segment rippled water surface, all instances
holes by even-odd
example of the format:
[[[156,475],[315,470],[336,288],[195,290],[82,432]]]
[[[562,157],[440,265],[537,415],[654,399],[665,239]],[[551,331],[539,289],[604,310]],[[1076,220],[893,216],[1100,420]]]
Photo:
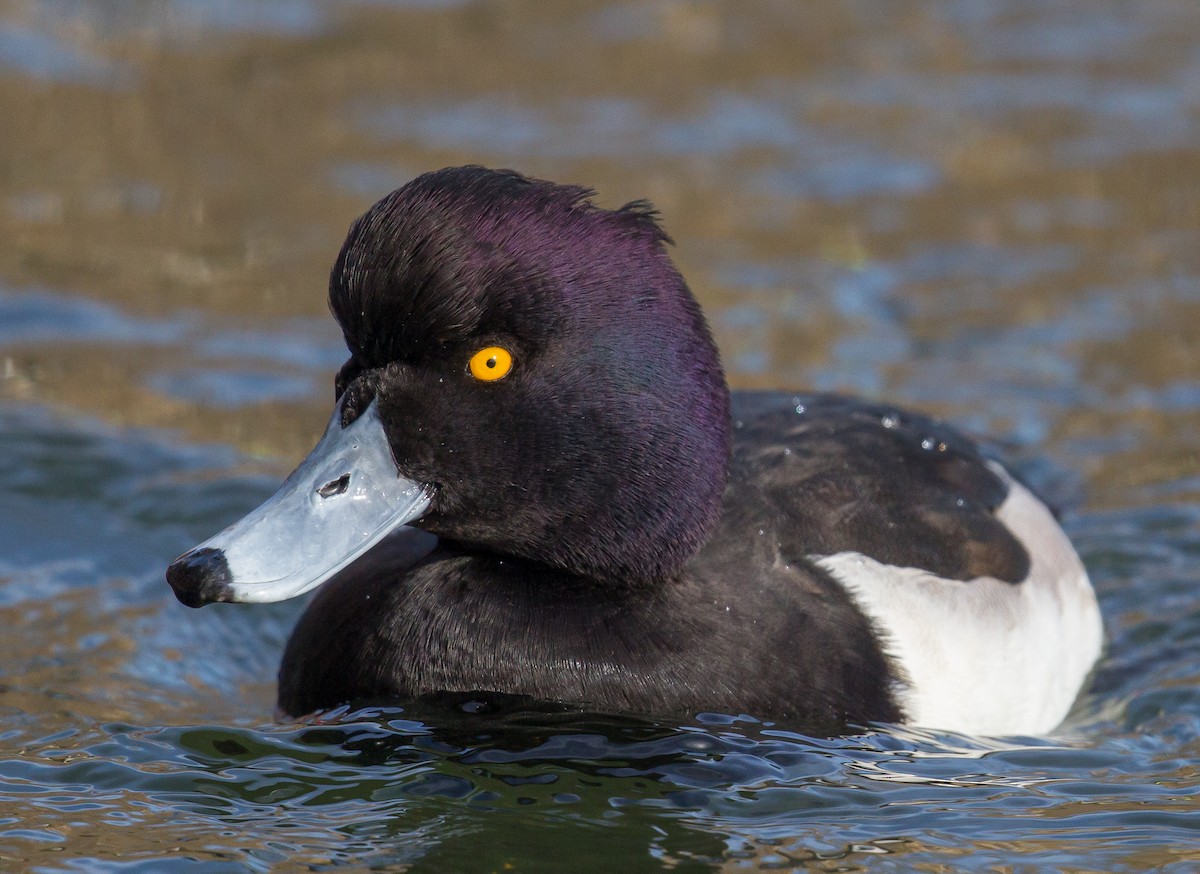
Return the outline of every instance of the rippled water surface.
[[[1014,2],[1010,0],[595,3],[0,0],[0,871],[326,870],[517,871],[967,870],[1196,871],[1200,860],[1200,6],[1192,0]],[[323,301],[326,273],[350,221],[374,199],[422,170],[470,160],[596,186],[605,205],[650,197],[677,241],[676,258],[707,311],[735,386],[840,389],[920,407],[1003,441],[1029,477],[1063,506],[1106,613],[1109,647],[1089,693],[1052,738],[975,738],[881,726],[830,739],[736,715],[700,714],[679,724],[471,703],[335,714],[318,725],[273,722],[274,669],[300,604],[183,609],[161,580],[167,561],[266,497],[323,428],[343,347]]]

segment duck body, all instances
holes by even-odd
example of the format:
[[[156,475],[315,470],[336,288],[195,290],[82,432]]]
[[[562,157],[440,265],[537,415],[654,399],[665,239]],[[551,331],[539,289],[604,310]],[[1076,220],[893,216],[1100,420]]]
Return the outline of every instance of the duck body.
[[[500,692],[612,711],[664,715],[712,711],[768,715],[814,727],[906,721],[994,735],[1049,730],[1059,723],[1076,697],[1076,683],[1095,659],[1100,633],[1087,575],[1044,505],[952,428],[918,414],[844,397],[757,392],[733,394],[733,451],[720,521],[704,547],[670,580],[654,585],[614,586],[531,562],[429,538],[398,562],[364,560],[323,585],[290,638],[280,671],[279,708],[302,715],[350,701],[405,701],[440,692]],[[1027,541],[1051,552],[1050,571],[1031,562]],[[886,613],[903,605],[905,626],[893,628]],[[896,656],[896,635],[903,636],[904,662]],[[1005,522],[996,513],[1006,503],[1013,508]]]
[[[427,174],[382,200],[355,224],[332,273],[330,297],[352,355],[336,381],[337,407],[324,439],[271,503],[173,563],[167,578],[183,602],[275,600],[321,584],[288,643],[280,671],[279,708],[296,716],[354,701],[404,701],[447,692],[512,694],[603,710],[662,715],[717,711],[817,724],[904,722],[989,734],[1049,731],[1064,717],[1100,651],[1102,625],[1086,572],[1052,515],[1038,499],[955,429],[918,414],[834,395],[743,393],[730,397],[704,317],[664,251],[665,236],[645,203],[607,212],[591,205],[588,191],[471,166]],[[367,507],[385,522],[354,521],[352,538],[326,546],[343,515]]]
[[[349,700],[406,700],[434,692],[498,691],[616,711],[661,715],[714,711],[756,713],[826,725],[901,718],[892,690],[893,675],[870,625],[843,588],[806,557],[805,547],[761,502],[746,500],[754,492],[765,499],[773,469],[735,446],[735,462],[725,494],[725,511],[708,543],[678,572],[662,582],[619,585],[444,541],[397,580],[393,567],[355,569],[323,585],[291,637],[280,672],[280,707],[288,713],[305,713]]]

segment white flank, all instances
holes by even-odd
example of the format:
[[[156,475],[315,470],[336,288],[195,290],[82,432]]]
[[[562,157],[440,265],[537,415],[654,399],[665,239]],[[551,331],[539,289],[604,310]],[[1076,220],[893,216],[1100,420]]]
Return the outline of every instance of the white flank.
[[[991,467],[1009,482],[1010,493],[995,513],[1029,552],[1031,567],[1028,577],[1017,585],[987,577],[965,581],[946,580],[920,569],[887,565],[852,551],[812,558],[843,585],[875,625],[885,650],[906,677],[900,689],[900,703],[909,724],[982,735],[1043,734],[1052,731],[1065,717],[1101,651],[1103,632],[1098,604],[1083,565],[1055,519],[1041,501],[994,463]]]

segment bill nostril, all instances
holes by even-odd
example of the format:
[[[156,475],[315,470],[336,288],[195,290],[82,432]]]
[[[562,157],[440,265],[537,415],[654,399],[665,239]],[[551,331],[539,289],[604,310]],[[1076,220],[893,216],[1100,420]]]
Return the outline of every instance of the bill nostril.
[[[317,489],[317,493],[323,498],[330,498],[342,494],[346,492],[350,481],[350,474],[343,474],[342,476],[325,484]]]
[[[199,607],[212,602],[233,600],[230,585],[231,577],[223,550],[205,547],[184,554],[169,566],[166,573],[166,579],[180,602],[189,607]]]

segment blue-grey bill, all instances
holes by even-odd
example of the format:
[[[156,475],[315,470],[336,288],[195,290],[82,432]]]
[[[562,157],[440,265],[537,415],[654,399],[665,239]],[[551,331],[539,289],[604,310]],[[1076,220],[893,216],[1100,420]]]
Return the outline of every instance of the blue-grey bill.
[[[399,476],[374,400],[351,425],[341,428],[341,403],[335,410],[320,442],[273,496],[259,507],[192,551],[208,548],[222,551],[229,571],[228,600],[246,603],[272,602],[296,597],[320,585],[395,530],[420,517],[429,507],[430,498],[424,486]]]

